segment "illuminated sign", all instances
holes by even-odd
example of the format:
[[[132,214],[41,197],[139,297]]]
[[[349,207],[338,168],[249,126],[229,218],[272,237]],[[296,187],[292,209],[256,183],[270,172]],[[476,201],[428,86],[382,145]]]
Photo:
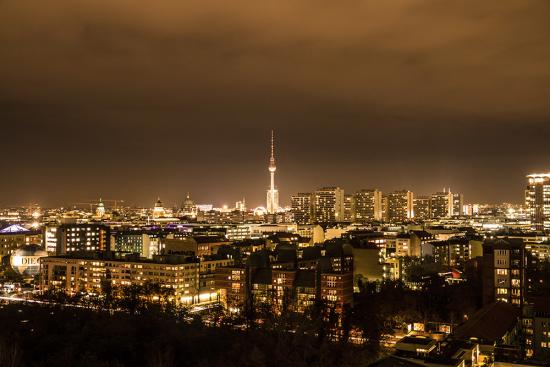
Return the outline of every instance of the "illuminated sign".
[[[14,270],[18,273],[22,275],[26,275],[33,276],[39,273],[39,260],[41,256],[35,256],[29,255],[25,256],[17,255],[13,255],[11,258],[11,265]]]

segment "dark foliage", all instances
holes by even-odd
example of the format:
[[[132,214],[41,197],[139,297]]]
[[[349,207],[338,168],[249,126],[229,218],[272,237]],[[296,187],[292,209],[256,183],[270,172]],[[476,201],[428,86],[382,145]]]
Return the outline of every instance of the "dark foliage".
[[[107,367],[132,366],[170,367],[175,366],[348,366],[364,365],[374,358],[368,350],[343,343],[335,343],[312,337],[302,332],[291,333],[274,329],[256,328],[248,330],[239,330],[229,323],[213,327],[204,326],[199,317],[182,319],[165,313],[135,315],[125,312],[108,312],[71,306],[24,305],[11,304],[3,306],[0,316],[0,362],[2,366],[22,367],[59,366],[103,366]]]

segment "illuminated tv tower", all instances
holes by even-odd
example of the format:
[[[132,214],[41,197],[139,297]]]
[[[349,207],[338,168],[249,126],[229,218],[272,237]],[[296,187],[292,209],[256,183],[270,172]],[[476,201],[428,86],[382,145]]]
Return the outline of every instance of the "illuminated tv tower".
[[[271,134],[271,158],[270,156],[268,171],[269,169],[271,181],[270,188],[267,192],[267,212],[271,214],[276,213],[279,208],[279,196],[278,191],[275,187],[275,182],[274,180],[276,168],[275,162],[274,151],[274,133],[272,129]]]

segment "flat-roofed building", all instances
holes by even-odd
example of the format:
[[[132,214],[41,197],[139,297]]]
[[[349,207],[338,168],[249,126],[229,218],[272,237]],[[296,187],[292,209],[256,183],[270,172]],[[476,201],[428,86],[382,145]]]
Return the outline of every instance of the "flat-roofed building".
[[[42,233],[38,231],[32,231],[18,225],[11,225],[0,230],[0,258],[6,256],[12,255],[19,247],[33,244],[38,245],[42,245]]]
[[[431,195],[431,218],[448,218],[452,217],[453,213],[453,193],[445,191],[443,192],[438,192]]]
[[[550,228],[550,173],[545,173],[543,174],[533,174],[527,175],[528,183],[525,192],[525,202],[531,223],[533,229],[541,230]]]
[[[413,192],[406,190],[402,190],[398,191],[395,191],[387,195],[387,215],[389,221],[398,222],[410,220],[414,217],[413,204]]]
[[[525,265],[527,262],[525,247],[522,239],[517,239],[505,238],[499,239],[486,240],[483,244],[483,300],[485,304],[497,301],[507,302],[517,306],[522,306],[525,295]]]
[[[325,187],[316,191],[314,195],[314,201],[313,205],[314,209],[314,218],[316,222],[340,222],[344,220],[344,190],[338,187]]]
[[[85,223],[83,224],[63,224],[58,227],[56,233],[57,238],[56,249],[56,255],[62,255],[73,252],[94,251],[110,251],[110,228],[106,225],[94,223]]]
[[[310,193],[298,193],[291,196],[291,210],[294,216],[294,221],[299,224],[308,224],[312,222],[313,216],[313,195]]]
[[[375,189],[364,189],[355,193],[353,198],[354,202],[354,220],[358,222],[378,221],[382,221],[382,191]]]
[[[218,249],[223,246],[231,244],[233,242],[220,236],[194,236],[192,237],[187,237],[176,239],[168,238],[165,240],[164,253],[172,253],[189,252],[201,258],[205,256],[209,256],[217,253]]]
[[[63,289],[70,293],[82,292],[97,293],[101,291],[103,282],[107,281],[114,287],[120,287],[150,283],[155,283],[170,291],[176,301],[185,304],[190,304],[198,302],[199,276],[199,261],[194,257],[179,255],[156,255],[151,259],[140,258],[138,254],[120,256],[98,252],[89,252],[85,253],[72,253],[67,255],[46,257],[40,259],[40,284],[41,290],[56,289]]]
[[[157,231],[148,231],[139,229],[135,230],[128,229],[126,230],[118,231],[112,236],[114,244],[114,252],[139,253],[141,257],[152,258],[152,256],[160,254],[162,247],[162,234]]]
[[[415,196],[413,201],[414,205],[413,204],[414,210],[414,218],[418,220],[427,220],[431,218],[431,196]]]

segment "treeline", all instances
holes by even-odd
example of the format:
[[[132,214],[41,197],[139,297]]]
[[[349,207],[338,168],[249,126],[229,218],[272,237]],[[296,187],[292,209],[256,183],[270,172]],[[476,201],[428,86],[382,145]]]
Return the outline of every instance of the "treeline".
[[[77,307],[46,304],[9,304],[3,306],[0,315],[0,365],[14,367],[71,366],[94,367],[149,366],[153,367],[194,366],[202,367],[215,366],[353,366],[366,365],[376,358],[368,349],[345,343],[333,343],[324,338],[314,337],[303,330],[293,332],[257,326],[241,330],[226,322],[212,327],[206,326],[198,316],[183,319],[166,313],[144,313],[139,315],[122,312],[106,312]]]
[[[301,313],[294,312],[287,301],[274,309],[272,300],[257,301],[240,314],[230,314],[220,307],[211,307],[200,313],[193,313],[187,308],[177,304],[168,290],[153,283],[116,288],[105,282],[96,294],[79,293],[70,295],[61,290],[46,291],[40,298],[44,304],[4,305],[0,313],[0,366],[23,367],[63,365],[68,366],[160,366],[164,367],[181,366],[353,366],[366,365],[382,356],[381,339],[409,323],[423,321],[449,321],[460,322],[464,314],[472,314],[479,306],[479,284],[469,281],[459,285],[448,286],[439,277],[434,277],[420,290],[409,290],[400,282],[359,282],[359,292],[354,295],[354,305],[339,312],[329,304],[318,302]]]

